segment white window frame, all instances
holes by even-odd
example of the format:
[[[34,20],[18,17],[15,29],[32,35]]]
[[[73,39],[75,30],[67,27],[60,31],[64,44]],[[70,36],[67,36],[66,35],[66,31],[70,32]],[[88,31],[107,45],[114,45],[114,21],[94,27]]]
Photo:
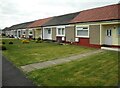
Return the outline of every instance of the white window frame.
[[[118,35],[120,35],[120,27],[118,27],[117,29],[118,33],[117,31]]]
[[[29,35],[34,35],[33,34],[33,31],[30,31],[29,30]],[[31,32],[32,32],[32,34],[30,33]]]
[[[82,25],[78,25],[80,26],[76,26],[76,38],[77,37],[89,38],[89,29],[89,25],[83,25],[85,26]],[[88,35],[86,36],[77,35],[77,31],[80,30],[87,30],[88,31]],[[77,28],[81,28],[84,27],[82,28],[87,27],[88,29],[77,29]]]
[[[47,34],[51,34],[51,28],[47,28]]]
[[[65,26],[60,26],[58,27],[57,28],[56,34],[58,34],[55,36],[65,36]],[[61,34],[58,33],[58,29],[61,29]],[[62,34],[62,29],[64,29],[64,34]]]
[[[46,28],[49,28],[51,30],[51,34],[49,35],[52,35],[52,27],[47,27],[43,27],[43,33],[44,35],[44,30],[46,30]]]
[[[107,29],[106,34],[106,36],[110,37],[111,35],[112,37],[112,29]]]
[[[21,29],[22,33],[22,35],[26,35],[26,29]]]

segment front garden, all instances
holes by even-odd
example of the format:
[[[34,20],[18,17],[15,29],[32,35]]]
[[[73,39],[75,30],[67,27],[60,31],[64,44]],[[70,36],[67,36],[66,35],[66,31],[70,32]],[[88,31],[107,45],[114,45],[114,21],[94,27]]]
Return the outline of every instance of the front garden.
[[[3,42],[5,42],[4,46],[6,46],[7,50],[5,51],[3,51],[3,55],[5,56],[17,66],[22,66],[28,64],[34,63],[41,62],[49,60],[56,59],[64,57],[67,57],[72,55],[76,55],[82,53],[89,52],[94,50],[96,49],[83,47],[72,45],[60,45],[56,43],[51,42],[47,42],[37,43],[33,40],[26,44],[23,44],[23,41],[15,39],[10,40],[8,39],[4,39]],[[9,44],[10,41],[14,43],[13,44]]]
[[[118,82],[118,52],[112,51],[105,51],[88,57],[84,57],[82,60],[78,60],[63,64],[60,65],[47,68],[33,71],[28,73],[25,73],[28,78],[32,80],[33,80],[34,84],[40,86],[38,85],[47,86],[117,86]],[[12,39],[13,40],[6,39],[2,41],[6,44],[2,44],[6,47],[7,50],[3,51],[3,55],[7,57],[9,61],[13,62],[16,66],[20,68],[21,66],[33,63],[41,62],[70,56],[94,51],[97,49],[83,47],[79,46],[71,45],[60,45],[57,43],[43,41],[45,42],[42,42],[36,43],[36,41],[32,40],[24,44],[22,40]],[[14,44],[9,44],[11,42]]]
[[[64,64],[48,68],[34,71],[28,73],[27,75],[35,84],[39,86],[39,85],[46,86],[96,86],[96,88],[98,88],[98,86],[117,86],[118,84],[118,52],[110,51],[104,51],[106,52],[99,53],[95,55],[93,55],[89,57],[87,57],[82,60],[78,60]]]

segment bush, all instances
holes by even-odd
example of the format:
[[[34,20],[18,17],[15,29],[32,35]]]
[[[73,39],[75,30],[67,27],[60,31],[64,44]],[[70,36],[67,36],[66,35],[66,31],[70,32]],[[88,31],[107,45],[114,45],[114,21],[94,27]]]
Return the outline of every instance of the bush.
[[[37,40],[36,43],[42,43],[42,40]]]
[[[9,44],[13,44],[14,43],[10,41]]]
[[[5,44],[5,42],[2,42],[2,44]]]
[[[40,36],[37,40],[38,41],[42,40],[41,39]]]
[[[28,44],[29,42],[29,40],[22,40],[23,45],[24,44]]]
[[[0,50],[7,50],[5,46],[1,45],[0,46]]]
[[[33,40],[36,40],[34,37]]]
[[[36,40],[36,43],[42,43],[42,41],[40,37]]]

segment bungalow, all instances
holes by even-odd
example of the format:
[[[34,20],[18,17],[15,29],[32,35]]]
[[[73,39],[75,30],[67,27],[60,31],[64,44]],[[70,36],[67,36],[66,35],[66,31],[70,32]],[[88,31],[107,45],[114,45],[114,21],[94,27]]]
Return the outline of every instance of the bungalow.
[[[42,27],[40,27],[51,19],[51,16],[50,18],[46,18],[37,20],[33,22],[33,23],[27,26],[28,34],[28,38],[35,38],[35,39],[40,37],[41,39],[42,37]]]
[[[75,44],[84,46],[100,48],[101,46],[105,46],[120,47],[120,16],[117,14],[120,14],[120,12],[117,10],[120,9],[120,4],[115,4],[113,5],[112,5],[96,8],[82,11],[75,13],[58,16],[54,17],[46,23],[43,26],[43,39],[55,40],[61,42],[71,42]]]
[[[120,4],[115,4],[111,5],[102,7],[85,10],[79,12],[62,15],[49,18],[41,19],[35,21],[23,23],[15,25],[12,26],[8,31],[10,35],[13,35],[18,37],[29,38],[36,38],[40,37],[43,39],[52,40],[60,42],[68,42],[79,45],[84,46],[100,48],[101,46],[120,47],[120,15],[119,17],[120,11]],[[9,31],[12,30],[13,32]]]
[[[33,22],[34,21],[30,22],[29,22],[17,24],[10,27],[11,33],[14,37],[21,38],[26,38],[27,37],[27,33],[26,30],[27,32],[26,28],[27,26]]]
[[[5,27],[2,31],[3,34],[5,34],[5,36],[9,36],[10,29],[8,28],[10,27]]]
[[[30,21],[32,22],[28,22],[22,23],[20,24],[17,31],[17,35],[21,36],[21,38],[28,38],[28,33],[27,26],[33,23],[35,21]]]
[[[70,34],[73,30],[69,30],[69,26],[67,26],[71,20],[79,14],[79,12],[77,12],[75,13],[67,14],[59,16],[56,16],[54,17],[43,25],[42,24],[43,30],[43,39],[56,40],[54,41],[64,42],[68,40],[70,41],[70,39],[74,39],[74,36]]]
[[[106,45],[104,46],[120,47],[120,15],[119,17],[120,11],[118,11],[120,8],[120,4],[113,4],[115,5],[111,5],[103,7],[97,8],[81,11],[70,23],[71,25],[71,23],[75,25],[75,28],[73,29],[75,34],[75,40],[76,44],[84,46],[86,46],[100,48],[100,47]]]
[[[11,32],[10,36],[15,37],[17,37],[17,30],[16,29],[18,25],[14,25],[10,27],[9,28]]]

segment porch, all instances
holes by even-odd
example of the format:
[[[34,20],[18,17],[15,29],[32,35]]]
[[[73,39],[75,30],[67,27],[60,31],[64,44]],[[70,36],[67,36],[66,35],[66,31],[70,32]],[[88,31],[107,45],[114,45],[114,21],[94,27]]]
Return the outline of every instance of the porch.
[[[44,41],[45,39],[50,40],[52,40],[52,28],[45,28],[47,27],[43,28],[43,37]]]
[[[114,47],[114,48],[118,47],[119,49],[120,45],[120,26],[117,24],[101,24],[100,27],[100,46],[101,44],[104,48],[104,46],[110,47]]]

